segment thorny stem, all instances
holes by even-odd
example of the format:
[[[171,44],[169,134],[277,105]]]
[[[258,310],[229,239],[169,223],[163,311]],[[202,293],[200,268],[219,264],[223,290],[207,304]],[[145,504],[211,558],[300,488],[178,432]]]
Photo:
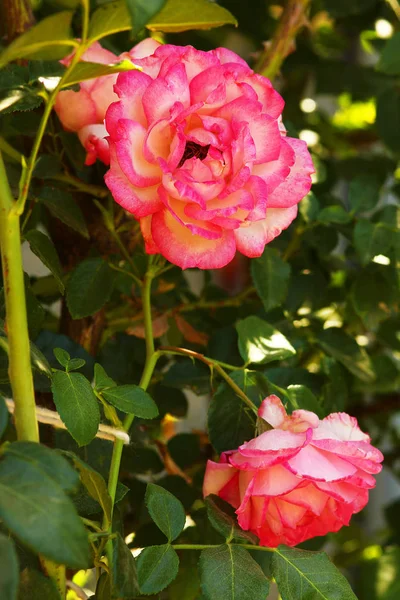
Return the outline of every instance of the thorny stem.
[[[255,71],[270,79],[274,79],[278,73],[284,60],[290,52],[296,36],[298,32],[306,22],[305,14],[311,0],[287,0],[282,16],[271,41],[261,55],[254,68]]]
[[[219,362],[215,361],[214,360],[194,351],[183,348],[163,346],[165,347],[160,347],[159,352],[163,354],[176,354],[190,357],[198,360],[209,366],[211,369],[216,371],[245,403],[255,414],[258,414],[258,409],[250,399],[224,370]]]

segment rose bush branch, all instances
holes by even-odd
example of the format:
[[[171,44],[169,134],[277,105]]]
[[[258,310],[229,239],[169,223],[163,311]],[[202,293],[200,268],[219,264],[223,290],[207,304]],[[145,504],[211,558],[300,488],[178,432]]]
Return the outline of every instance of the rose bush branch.
[[[287,0],[284,10],[272,40],[267,45],[256,64],[254,70],[264,76],[272,80],[277,76],[284,60],[291,51],[296,36],[298,32],[306,22],[306,12],[311,0]]]

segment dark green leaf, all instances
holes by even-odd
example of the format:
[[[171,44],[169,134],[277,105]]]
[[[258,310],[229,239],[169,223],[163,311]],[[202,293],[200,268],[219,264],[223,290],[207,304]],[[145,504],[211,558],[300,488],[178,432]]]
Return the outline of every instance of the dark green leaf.
[[[346,17],[352,15],[356,15],[364,12],[368,10],[375,5],[377,0],[351,0],[351,2],[344,0],[323,0],[323,5],[330,14],[334,17]]]
[[[228,24],[237,25],[237,21],[233,15],[227,10],[221,6],[208,0],[191,0],[190,4],[179,0],[168,0],[163,9],[152,19],[147,24],[147,28],[153,31],[174,32],[178,32],[195,29],[209,29]]]
[[[386,43],[381,54],[381,56],[376,68],[380,71],[389,75],[396,75],[400,74],[400,32],[396,32]]]
[[[45,179],[53,177],[59,173],[61,169],[61,165],[59,157],[54,155],[46,154],[42,154],[38,159],[35,164],[33,173],[33,177],[41,179]],[[35,62],[30,64],[36,64]]]
[[[345,224],[349,222],[352,218],[350,214],[340,205],[332,205],[324,208],[318,213],[317,220],[324,224],[331,224],[329,223],[338,224]]]
[[[84,237],[89,238],[89,234],[82,211],[75,202],[71,194],[56,188],[44,187],[41,191],[38,197],[39,201],[43,202],[45,205],[53,215],[55,217]]]
[[[32,568],[27,567],[22,572],[20,578],[20,583],[18,593],[18,600],[62,600],[53,582],[50,578],[46,577],[40,572]]]
[[[256,416],[248,407],[224,381],[219,386],[210,404],[208,414],[208,430],[210,441],[218,453],[234,449],[244,442],[254,438],[256,426]],[[256,406],[260,405],[261,401],[269,392],[267,382],[261,373],[237,371],[230,376],[253,402]]]
[[[357,377],[364,381],[373,381],[375,377],[372,368],[369,357],[365,351],[359,347],[355,339],[350,336],[342,330],[338,328],[329,328],[320,333],[317,340],[322,349],[342,363],[345,367]]]
[[[311,192],[299,203],[299,210],[305,222],[307,223],[311,222],[315,220],[320,208],[318,200],[314,194]]]
[[[369,263],[376,255],[385,254],[392,244],[392,235],[390,230],[383,223],[373,223],[367,220],[360,219],[357,223],[354,229],[354,246],[360,258],[362,264],[365,265]]]
[[[29,547],[55,562],[68,565],[72,568],[87,568],[89,564],[89,545],[86,530],[76,512],[72,502],[55,480],[47,476],[44,471],[33,463],[10,454],[0,461],[0,517],[8,528]]]
[[[7,406],[5,401],[3,397],[0,394],[0,440],[6,430],[9,423],[9,414]]]
[[[61,58],[71,51],[71,46],[75,43],[72,39],[70,26],[73,15],[73,11],[62,11],[45,18],[36,25],[15,39],[0,55],[0,67],[18,58],[41,59],[56,59]]]
[[[378,96],[377,104],[376,125],[378,132],[383,141],[391,151],[398,153],[400,152],[400,136],[397,134],[400,129],[400,93],[396,88],[391,88],[386,90]]]
[[[205,502],[206,503],[208,519],[212,525],[225,539],[230,541],[234,539],[247,543],[256,544],[258,540],[257,537],[250,532],[243,531],[238,524],[234,508],[228,503],[217,496],[212,494],[206,497]]]
[[[253,281],[259,296],[263,303],[265,310],[268,311],[273,308],[282,304],[286,297],[291,270],[290,265],[283,261],[281,257],[277,251],[267,246],[260,258],[253,259],[251,262],[251,270]]]
[[[111,598],[125,599],[132,599],[140,594],[137,578],[137,574],[135,560],[130,550],[118,532],[112,542],[113,548],[112,581],[111,594]]]
[[[377,204],[379,200],[380,182],[376,176],[368,174],[364,174],[354,178],[354,179],[350,182],[348,200],[351,210],[358,213],[372,210]]]
[[[303,385],[290,385],[287,389],[288,398],[295,409],[299,409],[308,410],[316,413],[320,418],[324,417],[323,411],[322,407],[315,396],[310,389]]]
[[[206,600],[256,600],[265,600],[269,592],[269,583],[260,567],[251,556],[248,551],[238,546],[222,545],[215,548],[206,549],[201,552],[199,564],[202,590]]]
[[[90,495],[101,507],[105,516],[110,524],[111,521],[112,505],[111,498],[109,494],[105,480],[100,474],[78,458],[77,456],[69,452],[67,456],[71,456],[75,466],[79,472],[81,481]]]
[[[181,361],[172,365],[172,366],[167,372],[162,383],[166,386],[181,388],[190,388],[197,394],[201,394],[209,392],[210,384],[210,372],[208,367],[203,364],[194,363],[188,360],[186,361]]]
[[[141,388],[135,385],[124,385],[105,389],[101,392],[105,400],[123,412],[130,414],[135,414],[135,416],[146,419],[154,419],[158,414],[158,408],[151,396]]]
[[[60,371],[56,371],[53,376],[52,385],[51,387],[55,404],[58,412],[62,420],[65,424],[69,432],[80,446],[88,444],[95,436],[97,432],[100,419],[100,413],[97,399],[89,382],[81,373],[68,373]]]
[[[167,444],[169,453],[176,464],[183,469],[187,468],[200,458],[200,451],[201,453],[199,435],[188,433],[181,433],[172,437]]]
[[[133,36],[136,36],[154,16],[158,13],[165,3],[165,0],[126,0],[127,6],[131,16]]]
[[[77,319],[92,315],[100,310],[108,300],[112,292],[115,280],[115,271],[113,271],[106,261],[101,258],[89,258],[80,263],[72,273],[67,283],[66,298],[68,307],[73,318]]]
[[[239,336],[239,350],[244,362],[257,364],[262,363],[267,363],[274,360],[283,360],[296,354],[295,350],[285,336],[271,326],[270,324],[255,316],[250,316],[236,324],[236,328]]]
[[[17,553],[12,539],[0,534],[0,598],[3,600],[16,600],[19,583],[19,570]]]
[[[139,556],[137,562],[137,567],[139,586],[142,594],[155,594],[161,591],[169,585],[177,575],[179,567],[179,559],[174,549],[168,544],[157,546],[151,546],[144,549]]]
[[[354,308],[357,313],[362,319],[368,328],[374,329],[379,323],[387,318],[390,304],[396,298],[397,294],[396,286],[390,284],[390,281],[379,271],[375,270],[363,269],[357,277],[352,287],[351,293],[351,297]]]
[[[65,368],[67,367],[70,360],[70,356],[68,352],[65,350],[61,348],[54,348],[53,351],[55,357],[60,364]]]
[[[54,480],[64,491],[69,492],[77,489],[79,482],[79,478],[78,474],[71,466],[65,458],[56,451],[38,443],[27,441],[17,441],[8,445],[5,450],[5,456],[13,456],[33,464],[35,468],[41,471],[46,475]]]
[[[59,289],[62,294],[64,292],[63,273],[58,255],[53,243],[47,236],[38,230],[31,230],[25,235],[25,239],[29,242],[32,251],[43,263],[51,272],[55,278]]]
[[[97,390],[100,391],[106,388],[115,387],[117,385],[114,380],[109,377],[106,373],[103,367],[98,363],[96,363],[94,369],[94,385]]]
[[[280,546],[274,552],[272,560],[272,572],[283,600],[357,600],[349,584],[345,578],[331,562],[326,554],[322,552],[312,552]]]
[[[155,484],[148,484],[145,499],[146,505],[152,519],[167,538],[170,543],[180,534],[184,527],[185,523],[185,512],[181,502],[165,489]]]
[[[79,358],[74,358],[70,360],[67,366],[67,371],[71,371],[74,370],[79,369],[85,365],[86,363],[87,362],[83,359]]]

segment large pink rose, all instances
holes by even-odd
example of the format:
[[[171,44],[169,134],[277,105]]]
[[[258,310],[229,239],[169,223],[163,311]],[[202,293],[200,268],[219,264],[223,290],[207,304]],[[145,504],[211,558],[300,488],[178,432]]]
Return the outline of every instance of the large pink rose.
[[[108,165],[110,161],[109,148],[106,138],[107,132],[104,125],[105,114],[110,104],[118,100],[118,96],[114,93],[113,87],[117,80],[117,74],[112,74],[81,82],[79,91],[69,90],[61,91],[56,97],[55,110],[63,126],[67,131],[76,132],[87,153],[85,164],[90,165],[98,159]],[[93,43],[84,53],[81,57],[81,61],[104,64],[114,64],[125,58],[134,60],[147,55],[155,49],[159,44],[150,38],[139,44],[128,53],[124,53],[119,57],[104,48],[97,42]],[[74,52],[60,62],[66,66],[70,65]]]
[[[311,538],[339,530],[344,525],[348,525],[352,515],[360,511],[368,502],[368,490],[375,486],[374,474],[381,472],[382,453],[371,445],[369,436],[360,430],[356,419],[345,413],[334,413],[321,420],[312,412],[297,409],[289,417],[279,398],[271,395],[263,401],[259,410],[259,416],[271,425],[272,429],[234,450],[222,454],[219,463],[208,461],[204,482],[204,496],[216,494],[228,502],[236,509],[239,525],[245,530],[250,530],[260,538],[260,544],[273,547],[283,544],[293,546]]]
[[[281,117],[284,101],[267,79],[254,73],[243,60],[231,51],[221,48],[208,52],[198,51],[191,47],[165,45],[156,48],[153,54],[134,61],[143,70],[120,73],[114,89],[120,100],[111,105],[106,114],[106,125],[110,147],[110,169],[106,175],[106,182],[116,201],[140,220],[148,253],[160,253],[173,263],[181,267],[220,268],[231,261],[237,250],[250,257],[260,256],[265,246],[291,224],[297,213],[297,204],[310,190],[313,167],[305,142],[286,136]]]

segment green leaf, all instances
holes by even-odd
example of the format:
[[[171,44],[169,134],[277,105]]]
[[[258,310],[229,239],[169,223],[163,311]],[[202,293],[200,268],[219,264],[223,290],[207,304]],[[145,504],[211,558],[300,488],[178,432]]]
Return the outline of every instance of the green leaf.
[[[295,350],[285,336],[265,321],[255,316],[250,316],[236,323],[236,327],[239,338],[239,351],[245,363],[264,364],[276,360],[283,360],[296,354]]]
[[[210,441],[218,453],[236,448],[244,442],[254,438],[256,426],[256,417],[252,410],[237,395],[224,381],[219,386],[211,401],[208,412],[208,430]],[[235,382],[253,402],[256,406],[260,405],[262,399],[269,394],[268,384],[261,373],[237,371],[230,375]]]
[[[323,0],[322,4],[329,13],[334,17],[346,17],[350,15],[356,15],[364,12],[370,9],[376,4],[376,0],[351,0],[351,3],[347,0]]]
[[[368,382],[373,381],[375,377],[370,360],[367,354],[363,349],[359,347],[355,339],[339,328],[330,328],[321,332],[317,338],[317,342],[326,353],[332,356],[342,363],[348,370],[361,380]]]
[[[377,204],[379,200],[380,183],[376,176],[368,174],[363,174],[352,179],[349,186],[348,202],[352,211],[358,213],[372,210]]]
[[[267,579],[257,562],[252,558],[248,551],[238,546],[223,545],[201,551],[199,565],[202,591],[206,600],[257,600],[265,600],[269,593],[269,584]]]
[[[101,391],[106,388],[114,387],[118,386],[117,385],[114,380],[107,375],[103,367],[97,362],[94,367],[94,386],[96,390]]]
[[[125,413],[132,414],[138,417],[146,419],[154,419],[158,414],[158,408],[151,396],[141,388],[139,386],[126,384],[128,385],[119,386],[108,388],[102,391],[102,395],[106,401]]]
[[[138,587],[136,564],[133,555],[118,531],[112,542],[113,548],[113,559],[111,575],[112,584],[111,591],[111,598],[125,599],[131,599],[140,595],[139,586]]]
[[[184,469],[190,466],[201,457],[201,451],[199,437],[198,435],[190,433],[179,433],[168,440],[167,447],[168,447],[168,451],[174,461],[180,468]]]
[[[52,479],[66,492],[70,492],[77,489],[79,482],[79,478],[78,473],[74,470],[66,459],[56,450],[51,449],[41,444],[28,441],[17,441],[10,444],[6,447],[4,452],[5,456],[12,456],[28,462],[32,464],[39,470]]]
[[[9,414],[7,406],[3,396],[0,395],[0,440],[7,428],[9,423]]]
[[[396,75],[400,74],[400,32],[396,32],[386,43],[381,54],[380,60],[376,66],[377,70],[384,73],[388,75]]]
[[[55,562],[79,569],[89,567],[89,545],[86,531],[74,507],[72,502],[55,480],[47,476],[42,467],[38,468],[35,463],[22,459],[18,456],[10,454],[0,461],[0,517],[8,528],[27,546]]]
[[[179,560],[178,556],[174,550],[168,543],[164,545],[147,547],[142,551],[137,560],[137,567],[139,586],[142,594],[155,594],[161,591],[169,585],[177,575],[179,567]]]
[[[231,24],[237,26],[237,20],[228,10],[217,4],[206,0],[191,0],[189,4],[180,0],[168,0],[164,7],[151,21],[147,23],[147,28],[153,31],[174,32],[180,32],[193,29],[209,29],[227,24]]]
[[[60,364],[66,369],[68,365],[70,360],[70,354],[65,350],[61,348],[54,348],[53,351],[55,357]]]
[[[352,218],[350,214],[340,205],[334,205],[325,207],[318,213],[317,220],[324,224],[331,224],[329,223],[338,224],[345,224],[350,222]]]
[[[290,265],[284,261],[276,250],[272,249],[267,246],[260,258],[253,259],[251,262],[251,270],[253,281],[259,296],[263,303],[265,310],[268,311],[277,306],[280,306],[284,301],[286,297],[291,270]]]
[[[69,432],[80,446],[88,444],[95,436],[98,429],[100,418],[100,413],[97,399],[89,382],[81,373],[70,373],[59,371],[54,373],[51,387],[55,404],[58,412],[62,420],[65,424]]]
[[[62,600],[52,580],[45,576],[41,573],[32,568],[27,567],[22,572],[20,578],[20,583],[18,593],[18,600]]]
[[[67,283],[66,298],[69,310],[73,319],[77,319],[92,315],[100,310],[108,300],[112,292],[114,285],[116,273],[111,268],[106,261],[101,258],[90,258],[81,262],[72,273]]]
[[[396,153],[400,153],[400,136],[397,134],[400,129],[400,91],[396,88],[385,89],[379,96],[378,95],[376,113],[376,127],[379,135],[389,149]]]
[[[92,41],[98,40],[109,35],[123,31],[131,31],[131,20],[125,0],[119,0],[117,1],[108,3],[101,6],[94,12],[90,20],[89,35],[89,39]]]
[[[73,70],[63,82],[62,87],[68,87],[80,83],[80,82],[108,75],[134,70],[138,69],[131,61],[125,59],[120,62],[109,65],[105,64],[86,62],[81,62],[77,64]]]
[[[352,287],[350,295],[354,309],[369,329],[375,329],[380,322],[387,319],[390,303],[397,298],[397,290],[395,285],[391,285],[391,282],[379,271],[375,269],[371,270],[367,268],[361,271],[356,278]]]
[[[74,201],[72,195],[69,193],[56,188],[44,187],[38,196],[38,200],[44,203],[45,205],[53,215],[55,217],[84,237],[89,238],[89,234],[82,211]]]
[[[315,413],[322,419],[325,415],[321,406],[317,399],[310,389],[303,385],[290,385],[287,389],[288,398],[291,403],[295,409],[300,409],[307,410],[311,411]]]
[[[37,160],[35,164],[33,173],[33,177],[37,178],[42,179],[52,178],[60,173],[61,169],[61,162],[59,157],[54,155],[48,154],[42,154]],[[33,64],[38,64],[36,63],[30,63]]]
[[[36,25],[15,39],[0,55],[0,67],[19,58],[38,59],[58,59],[63,57],[71,50],[71,46],[76,45],[76,41],[72,39],[70,26],[73,15],[73,11],[62,11],[52,15],[43,19]]]
[[[66,456],[70,456],[73,461],[75,466],[79,472],[81,481],[89,494],[101,507],[108,522],[110,524],[112,516],[112,501],[108,491],[106,483],[104,479],[100,474],[85,463],[72,453],[68,452]]]
[[[381,254],[385,255],[392,243],[393,238],[390,230],[383,223],[373,223],[364,219],[360,219],[355,226],[353,236],[354,246],[360,258],[361,263],[364,265],[368,264],[376,255]]]
[[[127,6],[131,16],[132,26],[132,34],[135,36],[141,31],[150,20],[153,17],[158,13],[165,3],[165,0],[126,0]]]
[[[179,500],[168,491],[158,485],[152,484],[147,484],[145,499],[146,505],[151,517],[158,527],[165,535],[170,543],[183,531],[185,523],[185,512],[183,506]]]
[[[250,532],[243,531],[238,524],[236,514],[234,509],[231,505],[216,495],[212,494],[206,497],[205,502],[207,510],[208,519],[215,530],[219,532],[225,539],[230,541],[234,539],[247,543],[256,544],[258,540],[258,538]]]
[[[70,360],[67,366],[67,371],[70,371],[78,369],[82,367],[86,364],[86,361],[84,359],[78,358],[74,358]]]
[[[313,192],[309,192],[301,201],[299,205],[299,210],[305,222],[309,223],[315,220],[320,208],[318,200]]]
[[[16,600],[19,583],[19,572],[18,559],[14,543],[11,539],[1,534],[0,535],[0,598],[3,600]]]
[[[324,552],[312,552],[280,546],[274,551],[272,559],[272,572],[283,600],[358,600],[346,579],[335,567]]]

